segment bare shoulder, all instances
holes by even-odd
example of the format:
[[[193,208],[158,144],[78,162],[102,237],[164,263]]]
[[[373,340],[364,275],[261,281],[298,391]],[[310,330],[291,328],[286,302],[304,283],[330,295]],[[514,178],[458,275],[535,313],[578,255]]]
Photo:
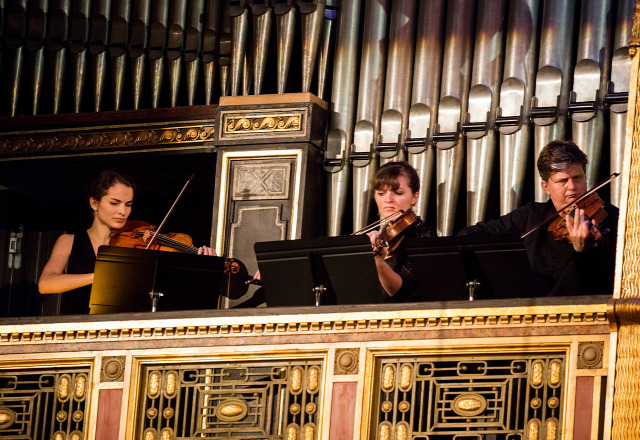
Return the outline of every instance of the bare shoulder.
[[[63,234],[59,236],[54,244],[52,251],[52,254],[70,254],[73,246],[74,238],[74,234]]]

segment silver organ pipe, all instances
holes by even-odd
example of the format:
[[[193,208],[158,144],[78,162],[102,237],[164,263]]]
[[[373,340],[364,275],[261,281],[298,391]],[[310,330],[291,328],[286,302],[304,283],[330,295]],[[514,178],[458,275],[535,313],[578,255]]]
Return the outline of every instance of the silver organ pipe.
[[[267,58],[269,49],[272,25],[273,10],[270,6],[268,1],[263,2],[256,2],[252,5],[253,23],[253,54],[253,68],[253,86],[254,94],[258,95],[261,94],[265,74],[267,66]]]
[[[155,0],[153,4],[151,23],[149,31],[149,44],[148,53],[150,68],[151,102],[151,107],[156,109],[159,105],[161,91],[161,87],[164,75],[164,55],[167,45],[167,32],[169,9],[169,0]]]
[[[413,77],[412,104],[409,110],[409,115],[407,137],[405,144],[408,162],[417,170],[421,183],[420,196],[414,210],[422,219],[426,217],[433,176],[435,154],[432,142],[432,136],[437,114],[440,93],[442,61],[442,49],[446,9],[446,0],[435,0],[430,2],[419,2]]]
[[[249,26],[249,11],[245,6],[244,1],[240,1],[238,5],[231,5],[229,8],[229,14],[231,21],[231,65],[230,92],[231,96],[237,96],[241,94],[242,84],[242,75],[244,68]]]
[[[49,17],[49,31],[46,43],[46,47],[49,54],[50,62],[52,73],[52,113],[57,114],[60,110],[65,74],[65,69],[67,50],[64,44],[68,41],[69,31],[70,0],[55,0],[51,2]]]
[[[623,151],[624,147],[627,116],[627,104],[630,84],[631,58],[629,54],[629,46],[635,2],[634,0],[618,0],[611,63],[611,80],[607,88],[606,102],[610,107],[609,116],[610,125],[609,129],[610,159],[610,172],[620,172],[623,168]],[[621,179],[614,179],[611,184],[611,203],[618,206],[621,190]]]
[[[131,21],[131,32],[129,42],[129,57],[131,68],[132,96],[132,105],[133,109],[139,109],[142,97],[143,90],[147,45],[149,34],[150,0],[136,0],[133,9],[133,15]]]
[[[584,0],[582,4],[576,61],[573,77],[573,90],[570,95],[570,101],[568,109],[572,120],[572,138],[585,152],[589,159],[587,170],[587,187],[591,188],[601,180],[598,171],[600,167],[604,129],[603,105],[610,71],[610,45],[612,36],[608,22],[611,18],[610,10],[611,6],[610,0]]]
[[[44,49],[47,25],[48,11],[48,1],[44,0],[37,0],[29,3],[27,25],[26,46],[30,61],[30,82],[32,94],[31,99],[31,114],[35,115],[39,113],[40,100],[43,87],[44,63]]]
[[[412,69],[414,56],[414,35],[416,23],[416,2],[411,0],[400,2],[392,2],[389,37],[389,48],[387,60],[384,106],[384,110],[381,117],[379,141],[376,148],[381,164],[393,160],[404,160],[404,141],[407,125],[411,94]]]
[[[354,0],[343,5],[338,20],[338,27],[336,39],[336,48],[333,67],[333,82],[331,100],[334,106],[329,118],[329,129],[327,138],[324,168],[327,173],[327,234],[331,236],[340,235],[342,219],[344,218],[349,185],[350,170],[349,163],[349,149],[353,140],[353,126],[355,115],[357,56],[357,46],[359,31],[359,18],[361,7],[361,0]]]
[[[326,0],[314,0],[310,1],[297,0],[301,16],[302,32],[302,92],[310,92],[320,38],[324,16]]]
[[[219,52],[220,36],[220,0],[207,0],[205,21],[206,25],[203,33],[202,54],[202,61],[204,68],[204,86],[205,104],[210,105],[212,101],[216,76],[217,56]]]
[[[129,37],[131,6],[131,0],[115,0],[113,15],[111,22],[111,34],[109,42],[109,53],[111,61],[114,110],[120,110],[125,80],[126,64],[126,52],[129,41]]]
[[[177,103],[181,77],[183,52],[184,48],[184,35],[186,19],[186,14],[187,0],[173,0],[171,4],[170,22],[168,32],[166,55],[169,67],[169,86],[171,107],[175,107]]]
[[[109,39],[109,29],[112,3],[111,0],[95,0],[92,5],[89,45],[89,53],[91,54],[92,68],[92,75],[94,90],[94,103],[93,110],[98,113],[102,108],[102,102],[107,64],[106,58]]]
[[[473,58],[474,62],[469,93],[467,116],[462,128],[466,136],[467,152],[467,224],[472,225],[485,219],[486,208],[488,199],[497,140],[497,134],[495,128],[495,118],[499,95],[499,87],[502,75],[503,49],[502,45],[505,20],[505,2],[501,0],[480,0],[477,13],[477,24],[474,53]]]
[[[286,89],[289,69],[292,53],[295,33],[296,11],[292,4],[293,0],[289,0],[285,2],[279,2],[273,0],[273,6],[276,17],[277,39],[277,94],[285,93]]]
[[[184,44],[184,59],[186,67],[187,89],[187,103],[190,107],[195,104],[196,87],[198,82],[199,72],[200,67],[199,62],[201,55],[201,45],[203,28],[203,24],[201,19],[204,15],[204,0],[192,0],[189,5],[189,10],[187,24],[185,31]]]
[[[460,127],[467,110],[471,66],[469,62],[472,52],[472,40],[475,17],[475,2],[456,0],[448,2],[447,25],[445,34],[442,81],[437,124],[434,135],[434,143],[438,149],[436,158],[437,168],[437,221],[436,228],[439,236],[453,235],[457,203],[464,164],[464,138],[461,134]]]
[[[359,230],[368,223],[368,216],[371,204],[371,191],[368,185],[377,169],[377,160],[374,149],[379,132],[379,122],[382,111],[384,79],[386,60],[387,37],[386,32],[387,20],[390,0],[374,0],[366,2],[364,21],[362,49],[356,118],[356,123],[354,127],[353,144],[350,159],[353,169],[353,231]]]
[[[538,68],[536,79],[535,95],[532,104],[531,117],[534,123],[535,143],[535,161],[540,151],[549,141],[565,138],[570,81],[570,64],[573,52],[572,47],[572,42],[575,4],[574,0],[563,2],[548,0],[544,2],[540,42]],[[537,201],[545,201],[547,196],[540,186],[536,168],[535,197]]]
[[[503,79],[500,90],[500,105],[496,119],[496,126],[499,131],[500,155],[500,214],[505,214],[522,205],[528,156],[531,146],[531,134],[530,111],[537,57],[537,20],[539,8],[539,0],[529,0],[510,4],[506,36]]]
[[[123,110],[182,105],[215,104],[221,95],[310,92],[331,101],[323,167],[326,173],[327,235],[337,235],[361,229],[372,217],[370,183],[381,162],[405,158],[418,170],[422,186],[416,212],[437,226],[438,235],[453,235],[457,227],[506,213],[532,199],[545,200],[534,165],[540,149],[551,140],[573,138],[590,157],[589,185],[608,171],[600,169],[609,163],[612,172],[621,170],[631,65],[629,43],[635,0],[341,0],[0,0],[0,70],[4,100],[0,101],[0,112],[6,116],[107,110],[106,96],[112,95],[113,108]],[[610,200],[615,204],[620,198],[620,181],[612,182]],[[458,193],[463,181],[467,186],[466,211]],[[499,206],[489,203],[499,191]],[[131,83],[131,96],[124,90]]]

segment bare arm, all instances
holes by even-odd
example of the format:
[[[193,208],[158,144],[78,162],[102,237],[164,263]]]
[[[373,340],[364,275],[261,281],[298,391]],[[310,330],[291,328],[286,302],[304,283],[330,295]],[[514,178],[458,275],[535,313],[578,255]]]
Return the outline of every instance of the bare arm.
[[[52,251],[50,258],[46,264],[41,274],[39,282],[39,289],[40,293],[45,294],[62,293],[70,290],[89,285],[93,283],[94,273],[80,274],[66,274],[65,272],[69,259],[73,243],[74,236],[69,234],[64,234],[57,239]]]
[[[403,282],[401,276],[397,273],[387,264],[385,260],[388,248],[382,247],[374,257],[380,283],[389,296],[394,296],[402,286]],[[380,233],[379,231],[374,231],[367,234],[370,238],[373,247],[376,248],[376,240]]]

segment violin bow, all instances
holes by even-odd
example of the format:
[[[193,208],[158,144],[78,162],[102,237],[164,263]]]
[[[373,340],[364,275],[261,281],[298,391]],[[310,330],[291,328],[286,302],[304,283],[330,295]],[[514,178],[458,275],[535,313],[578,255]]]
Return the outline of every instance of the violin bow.
[[[187,181],[179,194],[175,200],[171,207],[158,227],[157,227],[155,232],[147,244],[146,249],[150,249],[149,248],[156,238],[156,237],[160,232],[167,219],[168,219],[187,187],[189,185],[195,174],[192,174]]]
[[[568,208],[579,203],[587,198],[592,194],[603,187],[610,183],[613,179],[617,177],[621,173],[612,173],[609,177],[601,182],[593,188],[574,201],[568,204],[528,230],[520,238],[524,238],[545,224],[553,220]]]

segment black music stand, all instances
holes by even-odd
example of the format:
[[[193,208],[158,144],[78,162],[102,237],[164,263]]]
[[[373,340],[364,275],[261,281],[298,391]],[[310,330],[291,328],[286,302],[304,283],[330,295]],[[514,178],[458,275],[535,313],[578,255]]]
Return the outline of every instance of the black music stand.
[[[418,295],[425,301],[467,300],[484,299],[521,298],[544,296],[539,293],[536,281],[530,267],[523,241],[519,236],[515,235],[479,235],[432,238],[408,238],[404,240],[404,245],[414,273],[419,282]]]
[[[383,291],[379,283],[370,241],[367,236],[341,236],[255,243],[254,248],[261,276],[267,306],[302,306],[382,303],[384,299]]]
[[[223,278],[224,268],[224,258],[182,253],[107,246],[101,246],[98,251],[90,300],[90,314],[205,309],[215,309],[218,305],[218,298]]]

